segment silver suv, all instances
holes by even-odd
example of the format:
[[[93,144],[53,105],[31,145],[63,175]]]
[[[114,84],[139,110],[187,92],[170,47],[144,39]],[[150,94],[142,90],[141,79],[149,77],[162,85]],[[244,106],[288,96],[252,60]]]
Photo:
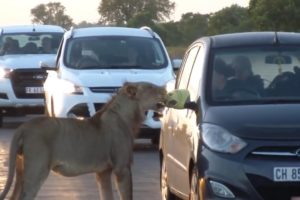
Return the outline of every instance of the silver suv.
[[[40,61],[51,63],[55,62],[56,53],[62,37],[65,31],[62,27],[50,25],[26,25],[22,26],[12,26],[0,27],[0,97],[0,107],[1,111],[0,118],[0,125],[2,125],[2,118],[3,114],[15,113],[18,112],[22,114],[31,113],[39,113],[44,111],[44,100],[43,83],[47,75],[45,71],[40,68]]]

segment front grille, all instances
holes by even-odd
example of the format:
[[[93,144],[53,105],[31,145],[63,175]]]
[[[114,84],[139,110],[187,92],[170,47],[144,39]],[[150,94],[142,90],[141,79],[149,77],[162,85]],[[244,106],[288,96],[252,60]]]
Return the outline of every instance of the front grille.
[[[273,181],[263,177],[256,175],[251,174],[247,174],[247,176],[250,181],[260,195],[264,200],[291,200],[291,197],[299,197],[300,195],[300,183],[298,182],[273,182]]]
[[[17,69],[13,71],[12,71],[10,75],[11,80],[14,92],[16,97],[19,98],[43,98],[45,94],[41,93],[27,93],[26,91],[26,87],[34,87],[38,88],[39,87],[43,87],[43,84],[47,76],[47,72],[45,70],[41,69]]]
[[[249,154],[248,157],[254,159],[274,159],[278,161],[293,161],[299,162],[300,160],[300,146],[271,146],[269,147],[261,147],[257,149],[256,149]]]
[[[119,89],[121,87],[90,87],[89,89],[94,93],[116,93]]]

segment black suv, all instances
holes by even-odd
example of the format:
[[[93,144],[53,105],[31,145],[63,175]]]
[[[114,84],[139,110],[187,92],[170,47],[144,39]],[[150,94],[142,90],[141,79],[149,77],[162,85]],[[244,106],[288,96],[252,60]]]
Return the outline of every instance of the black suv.
[[[201,38],[192,43],[186,51],[175,85],[175,90],[170,93],[173,108],[167,108],[163,116],[160,143],[161,175],[161,189],[163,199],[174,199],[175,195],[183,199],[197,199],[214,200],[221,199],[266,200],[285,200],[300,199],[300,51],[300,34],[284,32],[250,32],[219,35]]]

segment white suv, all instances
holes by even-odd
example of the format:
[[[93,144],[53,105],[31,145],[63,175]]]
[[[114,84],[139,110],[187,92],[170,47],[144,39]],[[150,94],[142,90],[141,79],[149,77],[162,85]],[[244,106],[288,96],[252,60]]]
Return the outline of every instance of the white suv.
[[[36,113],[44,110],[44,104],[43,83],[47,75],[45,70],[40,68],[40,61],[54,63],[59,44],[64,33],[64,29],[58,26],[46,25],[22,25],[18,26],[10,26],[0,27],[0,108],[1,110],[0,125],[2,125],[2,113],[15,113],[17,110],[24,114],[29,113]]]
[[[146,81],[159,85],[164,85],[169,81],[175,78],[171,61],[164,45],[159,36],[148,27],[136,28],[114,27],[92,27],[84,28],[72,29],[66,32],[63,38],[62,44],[58,52],[56,64],[54,70],[48,67],[48,76],[44,85],[46,103],[48,112],[50,116],[63,117],[90,117],[107,102],[116,91],[127,81],[131,82]],[[157,142],[160,130],[160,124],[159,115],[152,111],[148,111],[140,135],[141,138],[150,138]]]

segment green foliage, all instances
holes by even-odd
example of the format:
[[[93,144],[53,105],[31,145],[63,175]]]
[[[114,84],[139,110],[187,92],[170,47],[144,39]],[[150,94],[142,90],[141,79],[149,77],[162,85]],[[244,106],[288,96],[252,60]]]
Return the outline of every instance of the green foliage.
[[[250,15],[254,22],[255,28],[262,31],[300,31],[300,26],[299,22],[300,18],[300,1],[298,0],[250,0],[249,9]]]
[[[249,16],[247,8],[244,8],[237,5],[233,5],[230,7],[228,7],[221,10],[212,14],[211,15],[209,19],[208,30],[207,34],[211,35],[223,33],[240,32],[247,31],[251,31],[252,29],[252,22]]]
[[[183,15],[182,15],[181,19],[179,23],[180,30],[183,37],[182,38],[182,43],[187,45],[198,38],[199,38],[207,34],[208,25],[209,19],[209,15],[195,14],[191,13],[187,13]]]
[[[142,19],[143,19],[145,23],[149,23],[149,21],[163,21],[168,18],[175,7],[175,3],[173,3],[168,0],[149,0],[145,1],[139,0],[102,0],[98,8],[98,11],[101,16],[99,22],[106,25],[108,24],[119,25],[127,25],[130,21],[133,25],[137,20],[139,24],[143,22]],[[145,16],[149,17],[146,20]],[[136,20],[133,22],[129,20]]]
[[[71,27],[73,25],[73,21],[69,16],[64,14],[65,10],[65,7],[63,6],[58,2],[51,2],[47,4],[40,4],[35,7],[36,8],[31,9],[31,14],[33,17],[32,22],[34,23],[43,24],[47,24],[58,25],[63,27],[67,29]]]
[[[248,9],[237,5],[233,5],[211,14],[207,15],[196,13],[187,13],[183,14],[180,20],[176,22],[167,20],[175,8],[175,4],[170,0],[101,0],[98,9],[100,16],[99,23],[93,24],[83,21],[76,26],[82,27],[102,25],[113,25],[133,27],[149,26],[159,34],[173,56],[177,57],[183,54],[184,47],[186,47],[195,40],[203,36],[236,32],[253,31],[300,31],[300,0],[250,0]],[[44,24],[56,24],[68,28],[73,24],[71,18],[64,14],[65,8],[59,3],[49,3],[47,4],[41,4],[31,10],[33,18],[32,22]]]
[[[186,50],[187,46],[169,46],[168,45],[167,50],[169,54],[171,59],[179,58],[183,58],[184,54]]]

